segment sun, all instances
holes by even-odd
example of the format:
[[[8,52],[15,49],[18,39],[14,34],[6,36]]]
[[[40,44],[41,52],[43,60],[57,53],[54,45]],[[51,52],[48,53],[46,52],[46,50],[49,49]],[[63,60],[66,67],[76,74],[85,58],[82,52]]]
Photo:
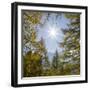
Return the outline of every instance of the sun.
[[[58,33],[57,29],[53,27],[48,30],[49,37],[53,39],[57,37]]]
[[[49,34],[51,35],[49,36],[55,37],[56,35],[56,31],[55,30],[51,30]]]

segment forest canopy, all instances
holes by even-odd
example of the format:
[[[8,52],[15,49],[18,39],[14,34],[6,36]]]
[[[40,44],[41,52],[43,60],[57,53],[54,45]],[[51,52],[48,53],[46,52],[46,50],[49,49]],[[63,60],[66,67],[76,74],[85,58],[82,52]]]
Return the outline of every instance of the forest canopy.
[[[22,44],[23,50],[22,49],[23,53],[22,52],[23,61],[22,59],[23,65],[23,77],[28,77],[45,76],[55,76],[60,75],[58,76],[67,75],[80,75],[80,15],[79,13],[75,13],[51,12],[42,12],[38,11],[22,10],[22,40],[23,46]]]

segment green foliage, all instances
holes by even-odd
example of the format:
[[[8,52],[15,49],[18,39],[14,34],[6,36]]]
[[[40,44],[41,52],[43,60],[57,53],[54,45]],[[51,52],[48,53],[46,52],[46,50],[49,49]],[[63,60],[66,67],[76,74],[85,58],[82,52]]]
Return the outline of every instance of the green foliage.
[[[30,22],[32,23],[30,24],[36,24],[40,23],[40,19],[42,15],[41,14],[40,12],[36,12],[32,11],[28,12],[30,11],[23,11],[23,15],[24,21],[25,19],[27,23],[27,21]]]
[[[60,53],[58,53],[57,49],[56,51],[51,62],[50,61],[48,57],[47,52],[44,41],[44,40],[42,37],[38,42],[37,37],[37,32],[35,26],[40,24],[41,23],[40,19],[41,21],[42,14],[40,12],[28,11],[23,11],[22,14],[22,20],[23,38],[23,69],[23,76],[26,77],[46,76],[66,75],[76,75],[80,74],[80,14],[64,14],[66,18],[68,18],[70,20],[70,24],[68,24],[68,28],[67,28],[63,30],[62,31],[64,35],[64,37],[63,42],[59,44],[63,49],[64,50]],[[27,52],[24,51],[25,49]],[[49,14],[48,16],[50,16]]]
[[[65,14],[66,17],[70,19],[70,24],[68,26],[70,27],[67,29],[62,30],[65,35],[64,38],[63,42],[59,45],[61,45],[61,48],[62,46],[64,50],[63,51],[63,57],[64,61],[67,60],[68,60],[69,65],[68,67],[66,63],[66,67],[68,68],[65,69],[65,73],[66,71],[69,72],[67,71],[68,69],[71,74],[79,74],[80,72],[80,14]],[[74,62],[74,66],[73,64]],[[78,65],[78,69],[77,67]]]
[[[35,25],[40,23],[41,13],[39,12],[33,12],[23,11],[22,15],[23,25],[23,47],[24,49],[28,49],[28,52],[25,52],[24,55],[23,62],[24,72],[23,76],[26,77],[35,76],[39,76],[43,73],[41,73],[43,68],[42,65],[43,58],[46,56],[44,54],[46,51],[44,44],[43,38],[39,41],[36,40],[36,31],[34,25],[35,27]]]
[[[41,59],[41,55],[40,55],[37,53],[28,52],[24,57],[24,75],[25,77],[32,76],[40,76],[42,70],[42,66],[41,61],[42,63]]]
[[[56,52],[53,58],[52,64],[52,68],[57,69],[58,67],[58,60],[59,56],[57,50],[56,51]]]

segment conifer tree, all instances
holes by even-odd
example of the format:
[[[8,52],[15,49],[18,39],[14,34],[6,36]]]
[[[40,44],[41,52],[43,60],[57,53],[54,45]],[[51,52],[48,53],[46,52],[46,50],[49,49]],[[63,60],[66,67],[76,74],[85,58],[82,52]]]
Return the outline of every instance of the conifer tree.
[[[55,69],[59,68],[58,67],[58,59],[59,57],[57,49],[54,56],[53,55],[52,67]]]
[[[68,23],[68,28],[62,30],[64,34],[64,39],[62,43],[59,45],[63,47],[63,57],[64,61],[69,63],[68,66],[69,67],[70,65],[70,68],[69,69],[71,74],[80,74],[80,14],[74,14],[76,13],[72,14],[65,14],[65,17],[69,19],[70,21],[69,25]]]

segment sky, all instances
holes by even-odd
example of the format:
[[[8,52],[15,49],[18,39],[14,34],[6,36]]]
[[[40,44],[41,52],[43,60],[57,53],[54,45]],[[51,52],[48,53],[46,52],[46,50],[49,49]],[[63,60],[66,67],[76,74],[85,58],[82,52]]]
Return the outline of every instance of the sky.
[[[61,49],[59,43],[63,41],[63,36],[64,36],[62,32],[62,29],[67,28],[67,24],[69,23],[69,19],[65,18],[64,14],[62,13],[57,13],[59,14],[53,13],[50,12],[48,19],[48,21],[47,19],[43,26],[41,25],[37,27],[37,32],[38,30],[37,34],[37,38],[39,41],[42,37],[44,39],[46,50],[47,48],[47,52],[54,53],[55,53],[57,49],[58,52],[62,51],[62,47]],[[42,22],[45,20],[47,12],[45,13],[46,12],[43,13],[42,11],[43,15],[41,19]]]

